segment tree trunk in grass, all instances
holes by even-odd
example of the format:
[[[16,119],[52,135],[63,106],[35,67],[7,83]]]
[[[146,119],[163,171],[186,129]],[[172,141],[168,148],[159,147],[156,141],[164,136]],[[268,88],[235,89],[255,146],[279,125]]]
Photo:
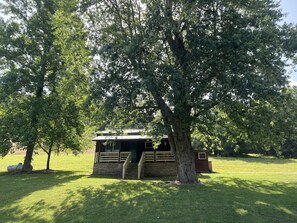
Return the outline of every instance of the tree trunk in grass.
[[[32,113],[30,127],[30,133],[27,137],[30,139],[27,147],[26,156],[25,158],[23,167],[22,172],[31,173],[33,168],[31,164],[34,149],[38,136],[37,127],[39,122],[38,121],[38,116],[40,112],[42,104],[41,100],[42,100],[43,95],[44,81],[45,74],[41,75],[35,95],[34,103],[32,103],[34,107],[33,106]],[[45,73],[45,65],[43,65],[42,68],[42,72]]]
[[[191,144],[191,141],[190,132],[182,129],[180,124],[175,124],[174,131],[175,132],[172,132],[168,135],[171,148],[172,152],[174,153],[177,164],[177,180],[184,184],[194,183],[198,183],[197,178],[197,174],[196,174],[194,157],[193,152],[193,148]]]
[[[32,167],[31,163],[33,154],[34,146],[34,144],[32,144],[28,146],[26,151],[26,155],[24,160],[24,164],[23,167],[22,172],[28,173],[32,172],[33,167]]]
[[[46,169],[47,171],[50,170],[50,161],[52,149],[52,145],[51,145],[48,152],[47,153],[47,162]]]
[[[183,133],[182,139],[179,139],[179,137],[174,137],[175,148],[176,148],[175,154],[177,165],[177,180],[181,182],[182,183],[197,183],[197,179],[194,160],[193,151],[193,149],[189,140],[185,133],[184,135]]]

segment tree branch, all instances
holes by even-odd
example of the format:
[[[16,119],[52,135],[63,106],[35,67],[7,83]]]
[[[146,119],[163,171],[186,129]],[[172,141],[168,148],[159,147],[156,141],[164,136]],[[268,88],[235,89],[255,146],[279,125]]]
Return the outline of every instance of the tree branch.
[[[38,144],[41,149],[47,154],[49,154],[49,153],[38,140],[37,142]]]

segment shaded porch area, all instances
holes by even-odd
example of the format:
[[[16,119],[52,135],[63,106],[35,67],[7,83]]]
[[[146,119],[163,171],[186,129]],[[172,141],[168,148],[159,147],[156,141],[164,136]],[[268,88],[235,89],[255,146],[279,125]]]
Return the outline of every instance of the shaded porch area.
[[[119,176],[125,179],[127,174],[137,176],[134,178],[141,179],[144,177],[170,176],[176,175],[177,169],[174,154],[170,151],[147,151],[142,153],[139,162],[135,163],[131,162],[132,160],[132,152],[96,152],[95,157],[94,163],[93,174],[110,175]],[[135,173],[131,173],[132,170]]]

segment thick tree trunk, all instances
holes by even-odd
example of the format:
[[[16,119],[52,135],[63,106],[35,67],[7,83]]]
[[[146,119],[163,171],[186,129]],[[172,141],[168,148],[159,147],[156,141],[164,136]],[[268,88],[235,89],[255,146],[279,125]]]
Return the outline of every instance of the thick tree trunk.
[[[30,137],[30,142],[27,147],[26,150],[26,155],[24,161],[24,163],[22,171],[23,172],[29,173],[32,172],[33,167],[32,167],[31,163],[34,149],[37,137],[37,132],[35,128],[35,127],[37,124],[37,116],[35,112],[34,112],[32,116],[31,125],[32,131]]]
[[[38,82],[38,86],[36,91],[34,107],[33,108],[31,118],[31,126],[32,132],[30,136],[30,142],[27,147],[26,154],[23,167],[22,172],[26,172],[28,173],[32,172],[33,167],[32,167],[31,163],[34,149],[37,138],[37,130],[36,128],[38,124],[38,116],[40,109],[41,111],[40,104],[36,103],[38,100],[42,99],[43,93],[44,83],[44,79],[46,71],[46,63],[43,63],[41,67],[42,72],[41,73],[40,81]]]
[[[29,173],[33,171],[32,170],[33,168],[31,164],[33,153],[34,148],[34,144],[32,144],[28,146],[26,151],[26,155],[24,161],[24,163],[22,171],[23,172]]]
[[[191,134],[185,131],[176,131],[169,135],[169,140],[171,147],[172,151],[174,152],[177,164],[177,180],[184,184],[195,183],[197,183],[197,176],[195,168],[195,164],[193,152],[193,148],[191,144],[190,135]]]

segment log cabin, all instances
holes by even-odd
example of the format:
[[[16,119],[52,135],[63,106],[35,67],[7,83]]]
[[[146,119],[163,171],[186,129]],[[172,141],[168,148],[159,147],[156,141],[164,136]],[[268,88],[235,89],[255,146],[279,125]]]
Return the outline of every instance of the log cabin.
[[[94,160],[93,175],[111,175],[119,177],[132,179],[135,178],[141,179],[145,177],[152,177],[175,176],[177,175],[177,166],[174,155],[171,151],[167,136],[164,135],[156,148],[154,148],[153,142],[151,136],[143,135],[141,129],[126,129],[121,134],[108,130],[97,132],[97,136],[92,140],[96,142],[95,158]],[[212,172],[212,165],[210,161],[208,161],[208,155],[206,151],[195,151],[194,154],[195,165],[197,173],[206,172]]]

